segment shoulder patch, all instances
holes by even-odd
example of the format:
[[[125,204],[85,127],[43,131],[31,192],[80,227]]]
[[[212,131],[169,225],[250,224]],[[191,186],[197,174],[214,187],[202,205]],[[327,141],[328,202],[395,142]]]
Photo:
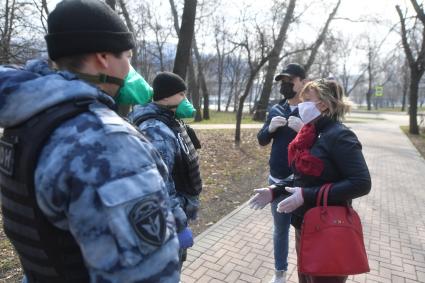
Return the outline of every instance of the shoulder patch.
[[[164,242],[166,234],[166,220],[163,212],[157,200],[149,199],[145,199],[136,203],[131,210],[129,214],[129,220],[138,237],[147,243],[156,246],[161,246]]]
[[[7,175],[11,176],[13,175],[14,159],[14,148],[13,144],[0,140],[0,171]]]
[[[90,111],[96,115],[103,125],[105,130],[106,134],[121,132],[130,134],[134,135],[138,135],[138,131],[132,126],[117,114],[106,106],[101,104],[95,104],[90,104]]]

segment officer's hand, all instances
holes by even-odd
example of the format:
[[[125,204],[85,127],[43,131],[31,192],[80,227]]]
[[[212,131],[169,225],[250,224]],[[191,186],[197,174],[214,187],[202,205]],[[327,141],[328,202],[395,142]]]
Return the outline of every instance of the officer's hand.
[[[181,232],[177,234],[181,250],[182,249],[186,249],[194,245],[192,230],[188,227],[187,227],[181,231]]]
[[[285,187],[286,191],[287,191],[292,194],[292,195],[288,197],[279,203],[277,207],[277,212],[282,213],[289,213],[293,211],[299,207],[304,203],[304,201],[302,193],[302,188],[298,187]]]
[[[294,130],[294,131],[299,132],[304,125],[304,124],[300,118],[295,116],[290,116],[288,119],[288,127],[289,127]]]
[[[272,192],[270,188],[261,188],[259,189],[255,189],[254,192],[256,193],[249,201],[249,207],[256,210],[264,208],[266,205],[272,201]]]
[[[287,119],[281,116],[277,116],[272,118],[270,124],[268,128],[269,133],[272,133],[276,131],[278,127],[282,127],[286,125],[287,123]]]

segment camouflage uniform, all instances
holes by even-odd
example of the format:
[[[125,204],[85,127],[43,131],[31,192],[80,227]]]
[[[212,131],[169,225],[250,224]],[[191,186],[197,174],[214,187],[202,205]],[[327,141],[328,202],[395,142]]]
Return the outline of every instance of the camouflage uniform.
[[[0,127],[8,128],[16,125],[28,119],[38,112],[60,102],[85,97],[95,97],[99,102],[91,105],[89,111],[68,120],[55,130],[43,148],[34,174],[36,199],[39,207],[51,223],[56,227],[70,232],[79,245],[92,282],[179,282],[178,241],[176,235],[174,218],[170,210],[169,198],[164,181],[168,180],[167,169],[155,149],[131,126],[109,108],[115,106],[112,99],[94,86],[78,80],[73,74],[66,72],[52,72],[44,62],[31,61],[23,71],[0,66]],[[142,210],[157,211],[162,217],[162,221],[141,222]]]
[[[148,119],[139,125],[139,129],[146,135],[154,146],[159,152],[169,171],[172,172],[175,165],[176,156],[180,154],[182,143],[178,141],[174,132],[160,120],[154,119]],[[175,197],[184,211],[184,212],[189,220],[194,220],[196,219],[199,206],[199,196],[193,196],[180,191],[176,191],[171,173],[166,183],[167,183],[168,191],[171,198]],[[128,115],[131,122],[142,116],[148,116],[153,114],[160,115],[172,115],[171,111],[161,107],[154,103],[150,103],[145,106],[136,106],[133,112]]]

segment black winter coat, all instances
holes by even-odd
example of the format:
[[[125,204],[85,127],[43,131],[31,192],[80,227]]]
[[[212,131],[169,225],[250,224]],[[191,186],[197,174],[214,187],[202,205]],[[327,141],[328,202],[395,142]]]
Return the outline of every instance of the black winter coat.
[[[324,169],[321,175],[317,177],[302,175],[294,167],[294,182],[293,186],[303,188],[304,204],[292,213],[292,224],[295,228],[300,229],[305,212],[316,205],[316,197],[322,185],[328,183],[333,183],[332,187],[329,193],[328,200],[328,205],[344,205],[351,202],[352,199],[368,194],[371,188],[371,180],[368,168],[362,153],[362,146],[354,133],[344,125],[331,119],[326,117],[321,117],[316,123],[316,128],[318,135],[317,139],[310,150],[311,154],[324,162]],[[277,190],[282,190],[282,187]]]

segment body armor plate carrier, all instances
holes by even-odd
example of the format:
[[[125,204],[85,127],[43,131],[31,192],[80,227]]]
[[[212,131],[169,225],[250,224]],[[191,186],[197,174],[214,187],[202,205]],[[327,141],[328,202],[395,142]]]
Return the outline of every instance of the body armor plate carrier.
[[[0,141],[0,182],[2,202],[2,209],[5,233],[11,241],[19,256],[25,274],[29,282],[57,283],[62,282],[82,283],[89,282],[89,275],[79,247],[75,240],[69,231],[59,229],[51,224],[37,205],[34,181],[34,174],[40,153],[53,131],[62,123],[82,113],[89,111],[88,106],[96,100],[85,100],[83,101],[70,101],[49,108],[17,126],[5,129],[4,134]]]
[[[193,129],[184,123],[174,119],[172,119],[163,115],[152,114],[148,115],[144,115],[135,120],[134,123],[137,126],[149,119],[155,119],[161,121],[171,129],[175,135],[180,147],[180,154],[176,154],[175,162],[172,173],[173,180],[175,184],[175,188],[177,192],[181,192],[193,196],[198,196],[202,190],[202,183],[199,165],[199,158],[196,150],[201,147],[200,143]]]

